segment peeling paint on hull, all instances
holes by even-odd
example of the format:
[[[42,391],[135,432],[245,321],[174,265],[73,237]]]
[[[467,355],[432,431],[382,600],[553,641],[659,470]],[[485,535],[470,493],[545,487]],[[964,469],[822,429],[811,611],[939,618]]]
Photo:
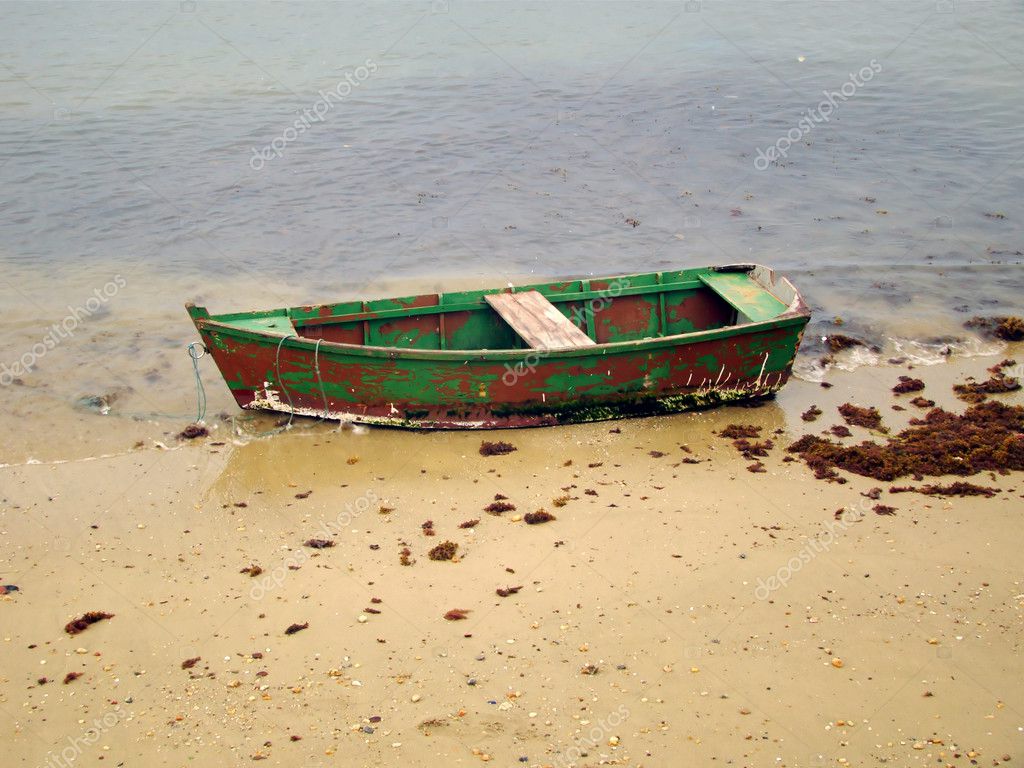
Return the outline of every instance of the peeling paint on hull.
[[[447,429],[453,430],[529,428],[674,414],[689,411],[705,410],[725,405],[773,398],[785,382],[783,378],[775,386],[750,389],[711,389],[637,400],[613,401],[550,409],[546,411],[527,409],[522,412],[502,412],[481,408],[462,417],[449,416],[449,408],[436,408],[416,411],[416,415],[376,414],[365,412],[330,410],[290,405],[281,401],[275,391],[265,391],[242,407],[248,409],[273,411],[348,423],[423,430]]]
[[[240,407],[360,423],[419,429],[487,429],[544,426],[675,413],[772,396],[787,381],[809,314],[794,288],[791,301],[780,301],[774,275],[766,270],[774,301],[782,308],[777,315],[758,322],[726,321],[722,302],[693,286],[695,270],[676,273],[665,291],[683,297],[666,311],[648,285],[606,303],[599,318],[593,311],[586,321],[595,334],[612,333],[611,339],[588,346],[551,350],[521,348],[451,349],[441,342],[446,332],[453,339],[465,331],[444,320],[439,297],[393,300],[414,305],[412,317],[443,330],[430,341],[435,347],[384,347],[365,342],[381,329],[362,328],[363,344],[327,340],[328,331],[317,328],[318,337],[303,336],[302,315],[323,322],[317,307],[212,317],[199,307],[189,310],[205,344]],[[695,307],[703,329],[669,335],[636,335],[668,320],[678,322],[680,308]],[[456,295],[458,314],[479,299],[480,311],[488,312],[480,294]],[[349,325],[352,306],[332,309],[331,322]],[[635,319],[644,312],[661,312],[645,326]],[[576,282],[565,285],[579,298]],[[474,327],[492,332],[487,322]],[[628,276],[638,283],[650,276]]]

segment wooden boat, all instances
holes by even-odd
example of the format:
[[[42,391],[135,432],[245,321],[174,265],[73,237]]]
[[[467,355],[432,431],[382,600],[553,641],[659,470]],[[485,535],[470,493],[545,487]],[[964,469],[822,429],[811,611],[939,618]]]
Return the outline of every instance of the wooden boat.
[[[217,315],[190,303],[187,310],[240,407],[409,428],[500,428],[550,425],[677,412],[769,396],[785,384],[810,313],[793,284],[764,266],[732,265],[587,279],[569,279],[503,289],[434,294]]]

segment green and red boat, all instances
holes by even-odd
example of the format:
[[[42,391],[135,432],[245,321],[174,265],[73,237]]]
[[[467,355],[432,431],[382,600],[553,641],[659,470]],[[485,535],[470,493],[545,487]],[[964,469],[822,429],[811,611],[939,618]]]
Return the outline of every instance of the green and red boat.
[[[187,310],[240,407],[361,423],[425,429],[482,429],[540,426],[679,412],[771,396],[787,382],[810,312],[791,282],[762,265],[733,265],[606,277],[560,280],[522,286],[212,315],[205,308],[189,304]]]

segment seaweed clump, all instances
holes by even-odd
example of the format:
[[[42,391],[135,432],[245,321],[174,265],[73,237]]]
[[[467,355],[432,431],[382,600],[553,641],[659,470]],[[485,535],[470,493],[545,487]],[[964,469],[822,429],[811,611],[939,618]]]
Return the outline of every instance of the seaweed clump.
[[[510,443],[501,441],[496,442],[482,441],[479,451],[480,455],[485,456],[505,455],[518,449]]]
[[[843,417],[847,424],[851,426],[858,426],[876,430],[884,431],[881,421],[881,416],[876,407],[862,407],[854,405],[850,403],[845,403],[838,407],[839,412]]]
[[[303,630],[307,629],[310,623],[306,622],[301,624],[295,623],[291,624],[285,629],[284,634],[288,635],[292,635]]]
[[[833,354],[848,348],[865,346],[864,342],[856,338],[840,334],[831,334],[823,338],[825,344],[829,350]]]
[[[555,520],[557,518],[543,509],[541,509],[534,512],[527,513],[524,517],[524,522],[530,525],[534,525],[544,523]]]
[[[1001,394],[1021,389],[1021,385],[1018,379],[1008,376],[997,368],[988,380],[983,382],[969,381],[963,384],[954,385],[953,389],[959,399],[969,403],[978,403],[984,401],[989,394]]]
[[[925,495],[948,496],[983,496],[989,499],[998,492],[997,488],[987,487],[964,481],[956,481],[948,485],[930,484],[916,487],[910,486],[891,486],[888,492],[893,493],[913,492]]]
[[[745,459],[753,459],[757,457],[767,457],[770,449],[774,447],[773,441],[769,439],[764,441],[752,442],[746,439],[734,440],[733,445],[741,454]]]
[[[98,611],[92,611],[86,613],[65,625],[65,632],[70,635],[78,634],[84,631],[91,625],[103,620],[113,618],[114,614]]]
[[[922,396],[917,396],[909,401],[910,404],[921,408],[931,408],[935,406],[935,401],[926,398]]]
[[[1000,316],[988,318],[975,317],[965,323],[966,328],[977,328],[988,334],[1007,341],[1019,341],[1024,339],[1024,319],[1013,316]]]
[[[208,436],[209,432],[206,427],[198,423],[193,423],[185,427],[176,437],[180,440],[189,440]]]
[[[753,425],[748,425],[730,424],[720,431],[719,435],[724,438],[731,439],[757,438],[760,436],[761,428]]]
[[[915,419],[911,426],[882,444],[866,440],[857,445],[845,446],[813,435],[805,435],[788,448],[789,452],[799,454],[818,476],[827,476],[837,468],[878,480],[889,481],[905,475],[936,476],[945,475],[968,476],[984,471],[1024,470],[1024,407],[987,402],[972,407],[962,414],[951,413],[940,408],[933,409],[922,419]]]
[[[429,559],[437,561],[450,561],[455,557],[458,546],[455,542],[445,541],[431,549],[428,554]]]
[[[815,405],[811,405],[806,411],[801,414],[802,420],[806,422],[813,422],[824,412]]]
[[[921,379],[917,379],[907,376],[899,376],[899,383],[892,388],[893,393],[900,394],[922,391],[925,387],[925,383]]]
[[[499,515],[507,511],[515,511],[517,507],[513,504],[502,500],[497,500],[484,508],[485,511],[493,515]]]
[[[311,538],[304,543],[304,546],[315,549],[320,549],[331,548],[335,546],[336,542],[329,539]]]

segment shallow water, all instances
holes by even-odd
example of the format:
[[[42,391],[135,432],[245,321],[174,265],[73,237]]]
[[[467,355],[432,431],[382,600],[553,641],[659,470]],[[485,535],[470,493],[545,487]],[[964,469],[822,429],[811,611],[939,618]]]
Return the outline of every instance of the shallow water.
[[[960,328],[966,316],[1022,312],[1021,161],[1024,149],[1019,52],[1024,9],[1011,2],[575,4],[471,4],[439,1],[378,6],[322,4],[6,4],[0,35],[0,292],[4,308],[2,364],[11,367],[74,311],[76,322],[32,361],[21,386],[4,386],[6,453],[58,457],[116,424],[118,446],[160,437],[192,412],[195,386],[184,345],[197,338],[181,306],[187,299],[207,303],[213,311],[497,284],[537,275],[598,274],[742,261],[769,263],[794,279],[816,311],[810,341],[841,317],[845,329],[884,345],[880,360],[917,342],[980,349]],[[119,392],[106,421],[72,406],[81,395]],[[234,408],[215,370],[205,366],[212,410]],[[779,161],[761,170],[757,158],[789,133],[799,138]],[[841,93],[827,122],[811,120],[825,91]],[[319,91],[345,92],[325,109]],[[306,109],[308,128],[285,133]],[[281,151],[253,160],[266,145]]]

